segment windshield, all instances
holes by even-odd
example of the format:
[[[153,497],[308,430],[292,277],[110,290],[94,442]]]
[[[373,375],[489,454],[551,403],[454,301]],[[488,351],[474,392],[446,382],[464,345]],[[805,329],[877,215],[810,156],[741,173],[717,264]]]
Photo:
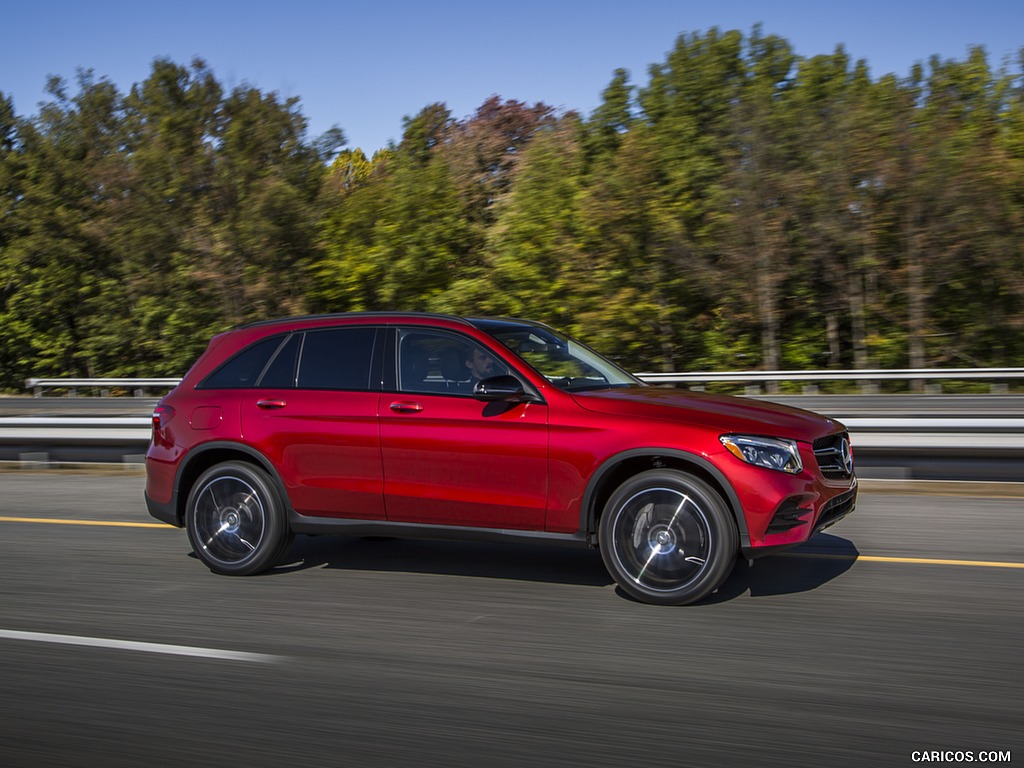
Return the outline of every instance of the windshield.
[[[643,382],[580,343],[548,328],[510,321],[484,320],[473,320],[472,322],[519,356],[552,384],[561,389],[574,392],[612,387],[645,386]]]

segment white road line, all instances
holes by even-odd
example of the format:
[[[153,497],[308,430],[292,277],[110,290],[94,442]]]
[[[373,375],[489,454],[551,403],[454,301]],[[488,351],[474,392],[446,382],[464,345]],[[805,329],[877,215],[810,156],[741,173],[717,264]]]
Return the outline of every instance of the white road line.
[[[282,657],[264,654],[195,647],[109,639],[0,629],[0,639],[16,640],[91,647],[206,658],[255,663],[273,663],[281,661]]]

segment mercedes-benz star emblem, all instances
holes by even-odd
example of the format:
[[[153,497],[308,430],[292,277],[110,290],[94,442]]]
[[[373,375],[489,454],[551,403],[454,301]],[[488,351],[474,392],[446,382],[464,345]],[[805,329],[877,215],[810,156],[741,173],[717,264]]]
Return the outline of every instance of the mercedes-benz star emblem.
[[[854,463],[851,446],[849,440],[845,438],[842,438],[840,446],[840,455],[843,466],[848,474],[853,475]]]

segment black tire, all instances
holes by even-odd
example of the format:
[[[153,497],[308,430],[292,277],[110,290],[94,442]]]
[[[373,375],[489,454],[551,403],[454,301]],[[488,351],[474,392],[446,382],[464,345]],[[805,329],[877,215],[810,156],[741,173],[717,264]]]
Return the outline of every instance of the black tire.
[[[721,586],[730,573],[738,554],[738,532],[731,514],[721,496],[705,482],[682,471],[664,469],[645,471],[624,482],[608,500],[599,523],[599,540],[601,555],[608,570],[622,590],[642,602],[663,605],[683,605],[697,601]]]
[[[287,522],[284,505],[272,481],[264,470],[244,462],[226,462],[212,467],[202,474],[192,488],[186,505],[185,520],[188,537],[196,556],[214,572],[229,575],[249,575],[272,568],[285,553],[292,540],[292,534]]]

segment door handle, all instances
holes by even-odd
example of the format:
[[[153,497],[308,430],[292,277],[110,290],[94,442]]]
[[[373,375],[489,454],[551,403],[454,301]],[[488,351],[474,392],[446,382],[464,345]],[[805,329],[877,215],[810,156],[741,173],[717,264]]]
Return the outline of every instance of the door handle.
[[[256,406],[262,409],[278,409],[286,407],[286,401],[281,399],[262,399],[256,402]]]
[[[417,413],[423,411],[423,407],[419,402],[405,401],[397,401],[390,404],[390,410],[400,413]]]

